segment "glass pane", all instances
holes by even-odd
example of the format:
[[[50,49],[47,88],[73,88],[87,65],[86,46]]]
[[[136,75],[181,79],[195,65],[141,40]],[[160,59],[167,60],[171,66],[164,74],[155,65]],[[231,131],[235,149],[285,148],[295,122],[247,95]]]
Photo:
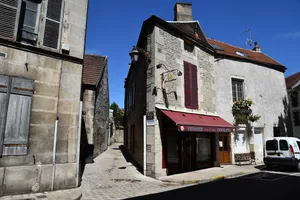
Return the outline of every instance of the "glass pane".
[[[206,161],[210,160],[211,156],[211,152],[210,139],[208,138],[196,138],[196,147],[197,161]]]
[[[278,144],[277,140],[268,140],[266,143],[266,150],[273,150],[271,151],[275,150],[273,151],[278,150]]]
[[[280,140],[279,144],[280,142],[280,150],[288,150],[289,148],[288,149],[288,144],[286,140]]]
[[[37,13],[38,8],[38,4],[30,1],[26,1],[26,9],[31,9],[29,10],[36,11]]]
[[[37,13],[30,10],[26,10],[25,12],[24,25],[32,27],[35,27],[36,25],[36,23]]]
[[[223,151],[223,145],[222,136],[219,136],[219,151]]]
[[[224,151],[228,151],[228,136],[224,136],[223,145]]]

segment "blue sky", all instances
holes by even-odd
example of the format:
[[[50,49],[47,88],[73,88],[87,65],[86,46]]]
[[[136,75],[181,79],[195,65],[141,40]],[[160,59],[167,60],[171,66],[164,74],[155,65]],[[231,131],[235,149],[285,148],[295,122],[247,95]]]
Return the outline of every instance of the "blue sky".
[[[288,68],[285,74],[286,77],[300,70],[300,0],[211,0],[207,1],[197,0],[188,1],[193,4],[193,15],[194,19],[199,21],[202,28],[206,36],[218,40],[234,45],[249,49],[245,44],[248,34],[241,35],[242,32],[250,28],[253,41],[257,41],[264,53],[273,58]],[[128,64],[130,61],[129,52],[136,43],[138,38],[143,21],[150,17],[151,15],[155,15],[165,20],[173,20],[173,10],[176,0],[129,0],[125,1],[121,0],[89,0],[88,28],[87,33],[86,53],[102,55],[108,56],[109,76],[110,103],[114,101],[121,107],[123,107],[124,101],[124,81],[128,72]]]

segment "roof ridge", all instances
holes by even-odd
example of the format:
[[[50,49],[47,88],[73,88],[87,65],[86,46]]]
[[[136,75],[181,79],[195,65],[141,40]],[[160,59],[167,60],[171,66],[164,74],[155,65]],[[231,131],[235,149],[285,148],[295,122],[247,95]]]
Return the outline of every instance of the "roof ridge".
[[[167,21],[165,22],[172,23],[199,23],[198,20],[194,20],[190,21]]]
[[[92,56],[103,57],[104,58],[108,56],[94,54],[84,54],[84,56]]]
[[[265,55],[267,55],[262,52],[259,52],[248,49],[243,48],[238,46],[233,45],[225,42],[210,38],[207,38],[207,40],[212,40],[225,44],[236,48],[243,49],[243,50],[250,51],[256,53],[261,53]]]
[[[285,78],[287,79],[293,76],[297,76],[299,74],[300,76],[300,72],[297,72]]]

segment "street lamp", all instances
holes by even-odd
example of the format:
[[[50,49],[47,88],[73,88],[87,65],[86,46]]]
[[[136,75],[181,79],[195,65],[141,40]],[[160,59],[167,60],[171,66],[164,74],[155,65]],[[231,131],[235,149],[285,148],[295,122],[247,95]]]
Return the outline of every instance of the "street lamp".
[[[133,48],[129,54],[131,58],[131,62],[134,63],[138,61],[139,53],[139,52],[135,46],[133,46]]]

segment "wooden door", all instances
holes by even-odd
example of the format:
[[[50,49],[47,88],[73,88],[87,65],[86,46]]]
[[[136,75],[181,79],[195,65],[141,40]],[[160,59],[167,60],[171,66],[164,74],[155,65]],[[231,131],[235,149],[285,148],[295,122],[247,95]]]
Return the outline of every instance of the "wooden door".
[[[220,133],[219,136],[219,153],[220,163],[223,164],[229,164],[231,162],[230,157],[230,137],[229,133]]]

